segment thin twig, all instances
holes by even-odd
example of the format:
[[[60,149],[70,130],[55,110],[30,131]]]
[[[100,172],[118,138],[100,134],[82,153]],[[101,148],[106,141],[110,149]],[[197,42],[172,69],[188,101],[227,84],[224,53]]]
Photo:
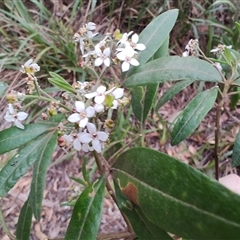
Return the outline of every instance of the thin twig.
[[[108,167],[103,164],[102,163],[100,159],[100,158],[99,154],[95,151],[94,150],[94,155],[96,163],[98,167],[100,173],[102,174],[106,174],[106,169],[108,169]],[[110,195],[118,207],[118,204],[116,196],[114,192],[108,179],[106,177],[106,187]],[[127,225],[128,230],[131,234],[132,233],[134,232],[130,223],[128,219],[123,212],[119,209]],[[107,162],[106,158],[105,161]]]

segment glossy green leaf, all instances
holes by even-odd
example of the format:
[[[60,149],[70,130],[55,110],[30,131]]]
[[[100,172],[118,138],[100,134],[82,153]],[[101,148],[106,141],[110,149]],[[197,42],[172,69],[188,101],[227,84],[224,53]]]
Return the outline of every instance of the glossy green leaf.
[[[46,175],[47,169],[52,158],[53,153],[55,149],[57,140],[57,131],[52,131],[46,135],[46,137],[45,141],[42,146],[42,150],[38,156],[37,160],[34,164],[33,171],[33,175],[29,197],[33,213],[37,221],[41,220],[40,219],[41,212],[42,206],[43,193],[46,179]]]
[[[134,73],[134,74],[127,78],[124,82],[124,86],[131,87],[150,84],[154,84],[162,82],[170,81],[183,80],[195,80],[213,82],[221,82],[221,76],[217,69],[207,62],[203,60],[193,57],[188,57],[170,56],[166,57],[159,58],[149,62],[144,65],[140,66]]]
[[[19,216],[17,225],[16,230],[16,239],[19,240],[25,240],[29,239],[30,235],[30,231],[32,222],[32,210],[28,199],[24,204],[22,208]]]
[[[135,233],[138,237],[138,240],[144,240],[149,239],[147,240],[156,239],[164,239],[171,240],[172,238],[164,231],[157,226],[155,225],[147,219],[138,206],[132,204],[121,191],[119,186],[115,180],[114,182],[115,190],[119,208],[127,217],[128,218]]]
[[[133,89],[132,94],[131,103],[133,110],[134,114],[141,124],[143,126],[147,116],[152,106],[157,90],[158,85],[157,84],[153,84],[153,85],[144,86],[140,86]]]
[[[56,86],[65,91],[67,91],[75,94],[76,92],[75,90],[66,80],[56,73],[52,72],[49,72],[49,74],[50,74],[52,78],[48,78],[48,80],[52,85]]]
[[[79,197],[74,207],[71,219],[69,224],[67,230],[65,237],[65,240],[96,240],[99,227],[101,219],[102,208],[104,195],[105,185],[105,176],[103,176],[92,184],[87,187],[82,193]]]
[[[140,33],[139,38],[139,43],[143,43],[146,47],[145,51],[140,51],[138,55],[138,60],[140,64],[141,65],[145,64],[158,50],[167,38],[175,23],[178,15],[178,11],[177,9],[173,9],[165,12],[160,15],[154,19],[151,23],[147,25],[145,29]],[[126,75],[130,76],[134,73],[137,68],[132,68]]]
[[[171,145],[175,145],[179,143],[191,134],[198,126],[201,122],[205,116],[211,109],[214,105],[218,92],[218,87],[214,87],[210,89],[200,93],[187,105],[179,117],[173,128],[173,129],[171,133]]]
[[[169,54],[169,41],[170,39],[168,35],[160,47],[154,54],[153,60],[154,59],[156,59],[161,57],[168,56]]]
[[[157,104],[155,109],[156,111],[171,99],[178,93],[188,86],[195,81],[193,80],[184,80],[173,84],[170,88],[166,90],[159,100]]]
[[[113,176],[115,180],[119,182],[122,191],[127,198],[133,203],[139,207],[148,220],[155,224],[160,228],[167,232],[172,233],[184,238],[191,239],[238,239],[240,234],[240,210],[238,207],[240,203],[240,197],[223,186],[216,181],[210,178],[188,165],[161,152],[145,148],[132,148],[120,155],[113,167]]]
[[[0,154],[7,152],[20,147],[31,141],[36,138],[48,131],[49,131],[54,127],[57,125],[53,123],[49,123],[47,124],[30,124],[25,126],[25,129],[20,129],[16,127],[11,127],[0,132]]]
[[[8,84],[5,82],[1,81],[0,84],[0,98],[1,98],[8,87]]]
[[[0,174],[0,197],[4,197],[7,193],[15,184],[19,179],[19,178],[25,174],[32,165],[42,157],[46,147],[46,143],[49,142],[49,135],[51,135],[51,133],[46,133],[37,138],[30,142],[19,150],[19,151],[13,158],[9,160],[5,166],[1,169]]]
[[[232,158],[232,167],[238,167],[240,164],[240,132],[238,132],[234,145],[233,149]]]

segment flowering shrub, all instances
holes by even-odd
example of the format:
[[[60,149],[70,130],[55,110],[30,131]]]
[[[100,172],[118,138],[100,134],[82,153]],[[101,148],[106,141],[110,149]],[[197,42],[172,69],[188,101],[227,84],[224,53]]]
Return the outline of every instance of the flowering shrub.
[[[104,158],[105,147],[109,142],[109,135],[119,126],[114,126],[113,113],[125,106],[129,107],[130,100],[136,118],[140,124],[140,132],[144,127],[146,118],[151,108],[157,110],[181,90],[195,81],[212,82],[212,87],[201,92],[193,98],[178,117],[171,131],[171,144],[176,145],[192,134],[209,111],[216,105],[215,150],[215,169],[216,179],[219,179],[219,158],[218,149],[220,141],[220,117],[225,101],[232,86],[238,86],[240,54],[223,44],[211,51],[217,58],[209,58],[202,52],[197,39],[191,39],[181,57],[168,55],[169,34],[177,18],[178,10],[170,10],[155,18],[143,31],[140,35],[134,32],[122,33],[118,30],[113,33],[108,33],[97,42],[96,24],[92,22],[84,24],[73,37],[80,50],[80,67],[91,71],[96,81],[77,82],[71,85],[57,73],[51,72],[48,81],[61,90],[61,99],[56,99],[43,90],[37,78],[40,66],[31,59],[22,65],[21,72],[25,74],[28,87],[27,94],[18,93],[13,91],[7,94],[8,105],[4,119],[14,126],[0,132],[0,154],[6,153],[14,149],[18,149],[16,155],[7,162],[0,172],[0,196],[5,196],[23,174],[33,165],[33,178],[29,195],[20,213],[16,231],[16,239],[29,239],[32,215],[39,221],[41,217],[41,210],[46,172],[57,142],[59,147],[67,151],[72,148],[85,154],[94,156],[100,176],[95,182],[85,178],[78,181],[83,184],[85,188],[78,198],[74,206],[72,216],[66,232],[65,239],[96,239],[100,222],[105,186],[118,206],[128,226],[128,231],[115,236],[119,238],[160,239],[173,239],[169,233],[186,238],[237,238],[240,232],[239,212],[234,207],[239,204],[239,197],[197,170],[163,153],[141,147],[131,148],[127,145],[108,159]],[[23,124],[28,118],[28,112],[33,103],[25,100],[36,100],[49,102],[47,113],[42,113],[42,120],[35,123]],[[122,71],[122,82],[105,82],[103,77],[111,67],[118,68]],[[166,81],[178,81],[156,102],[158,84]],[[240,135],[238,134],[233,150],[233,166],[240,165],[239,156]],[[114,190],[109,176],[110,174],[114,181]],[[5,228],[10,238],[15,239],[10,232]],[[126,87],[132,91],[125,91]]]

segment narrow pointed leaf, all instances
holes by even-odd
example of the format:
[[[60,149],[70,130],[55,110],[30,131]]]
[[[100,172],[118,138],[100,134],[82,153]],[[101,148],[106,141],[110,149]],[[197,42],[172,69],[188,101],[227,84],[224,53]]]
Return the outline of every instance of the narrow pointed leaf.
[[[42,147],[42,151],[39,153],[38,158],[34,165],[33,170],[33,177],[31,185],[31,188],[29,196],[30,202],[34,216],[38,222],[40,219],[41,212],[42,206],[43,193],[45,184],[46,176],[47,169],[51,159],[56,146],[57,135],[57,131],[53,131],[49,133],[48,133]]]
[[[45,133],[53,128],[53,127],[57,125],[53,123],[50,123],[46,124],[29,124],[25,126],[25,129],[20,129],[16,127],[11,127],[0,132],[0,154],[7,152],[20,147],[31,141],[36,138]]]
[[[52,85],[56,86],[65,91],[67,91],[75,94],[76,92],[75,90],[66,80],[56,73],[52,72],[49,72],[49,74],[50,74],[52,78],[48,78],[48,80]]]
[[[22,147],[19,151],[13,158],[9,160],[7,164],[1,169],[0,174],[0,197],[4,197],[7,193],[15,184],[19,179],[19,178],[23,176],[33,164],[40,159],[45,149],[45,145],[49,140],[49,133],[46,133],[39,137],[40,138],[35,139],[27,144],[26,146]]]
[[[238,167],[240,164],[240,132],[238,132],[234,145],[233,149],[232,160],[232,167]]]
[[[162,82],[170,81],[183,80],[195,80],[213,82],[221,82],[221,76],[217,69],[207,62],[203,60],[197,58],[191,57],[187,57],[169,56],[167,57],[162,57],[149,62],[137,68],[133,75],[129,76],[124,82],[124,86],[131,87],[150,84],[154,84]]]
[[[156,111],[171,99],[178,93],[188,86],[195,81],[193,80],[183,80],[185,81],[180,81],[176,83],[173,84],[170,88],[166,90],[159,100],[157,104],[155,109]]]
[[[96,240],[99,227],[101,219],[102,207],[104,195],[105,185],[105,176],[103,176],[94,183],[88,186],[82,193],[79,197],[74,207],[71,219],[69,224],[67,230],[65,237],[65,240],[71,239],[72,240]]]
[[[30,235],[30,231],[32,222],[32,210],[28,199],[24,204],[21,210],[18,220],[16,231],[16,236],[17,240],[25,240],[29,239]]]
[[[140,34],[139,37],[139,43],[143,43],[146,47],[146,49],[138,53],[138,60],[141,65],[145,64],[158,50],[167,38],[175,23],[178,15],[178,10],[176,9],[172,9],[174,10],[170,10],[163,13],[157,17],[148,25],[146,27]],[[128,76],[132,75],[135,71],[138,68],[133,68],[128,72]]]
[[[131,202],[139,207],[148,220],[155,224],[160,228],[167,232],[172,233],[184,238],[191,239],[238,239],[240,234],[240,210],[238,207],[240,204],[240,197],[215,181],[188,165],[161,152],[145,148],[133,148],[128,150],[119,156],[113,168],[114,179],[120,183],[121,190],[124,194]]]
[[[191,134],[199,125],[208,112],[209,112],[214,105],[218,93],[218,89],[217,87],[213,87],[213,88],[200,93],[188,104],[179,117],[171,133],[171,145],[175,145],[179,143]]]
[[[141,124],[143,126],[147,116],[152,106],[153,102],[154,101],[158,85],[156,84],[152,84],[154,85],[149,85],[145,87],[140,86],[135,88],[134,89],[132,93],[131,103],[133,110],[134,114]]]
[[[115,190],[118,203],[118,206],[122,212],[126,215],[129,220],[134,231],[138,237],[139,240],[143,240],[148,239],[148,240],[155,239],[164,239],[171,240],[172,238],[164,231],[157,226],[150,222],[143,214],[138,206],[132,204],[121,191],[119,186],[115,180],[114,182]]]

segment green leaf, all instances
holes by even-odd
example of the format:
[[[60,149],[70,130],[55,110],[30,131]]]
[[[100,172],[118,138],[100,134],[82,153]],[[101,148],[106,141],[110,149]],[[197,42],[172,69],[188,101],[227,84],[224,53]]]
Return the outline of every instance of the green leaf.
[[[232,167],[238,167],[240,164],[240,131],[239,131],[236,138],[233,149],[232,158]]]
[[[31,185],[31,188],[29,196],[30,202],[33,212],[34,215],[37,221],[41,220],[40,219],[41,212],[42,206],[43,193],[45,184],[47,168],[52,158],[52,156],[56,146],[57,135],[57,131],[53,131],[49,133],[48,133],[46,137],[45,141],[42,146],[42,150],[38,156],[38,158],[34,165],[33,170],[33,177]]]
[[[215,181],[188,165],[161,152],[145,148],[133,148],[128,150],[119,156],[113,168],[113,178],[119,182],[122,191],[127,198],[133,203],[139,207],[147,219],[165,231],[189,239],[238,239],[240,232],[240,210],[238,207],[240,204],[240,197]]]
[[[130,222],[132,227],[133,227],[134,231],[138,237],[138,240],[144,240],[149,239],[147,240],[156,239],[168,239],[168,240],[172,239],[167,233],[149,221],[141,211],[139,207],[131,203],[121,191],[119,186],[115,180],[114,182],[115,190],[118,203],[118,206],[122,212],[126,215]]]
[[[1,81],[0,84],[0,98],[1,98],[8,87],[8,84],[5,82]]]
[[[32,222],[32,211],[31,207],[29,203],[29,198],[24,204],[22,208],[19,216],[17,225],[16,230],[16,236],[17,240],[25,240],[29,239],[30,235],[30,231]]]
[[[214,105],[218,92],[218,87],[214,87],[210,89],[200,93],[187,105],[179,117],[171,133],[171,145],[175,145],[179,143],[191,134],[198,126],[201,122],[205,116],[211,109]]]
[[[49,72],[49,74],[50,74],[52,78],[48,78],[48,80],[52,85],[56,86],[65,91],[66,91],[76,94],[76,92],[74,88],[63,78],[61,76],[54,72]]]
[[[161,57],[168,56],[169,54],[169,41],[170,39],[168,35],[167,37],[164,41],[163,43],[160,47],[155,53],[153,59],[156,59]]]
[[[155,97],[157,90],[158,85],[156,84],[152,84],[154,85],[149,85],[145,87],[140,86],[133,89],[131,101],[131,103],[133,110],[134,114],[141,124],[143,126],[147,116],[152,106],[153,102],[155,99]]]
[[[49,143],[49,136],[53,133],[48,133],[44,134],[38,138],[28,143],[26,146],[22,147],[19,151],[13,158],[9,160],[5,166],[1,169],[0,174],[0,197],[4,197],[11,188],[13,187],[20,177],[24,175],[32,165],[42,157],[45,150],[45,146],[48,141]]]
[[[186,57],[170,56],[168,57],[162,57],[149,62],[144,65],[140,66],[134,73],[134,74],[127,78],[123,84],[127,87],[132,87],[141,85],[154,84],[162,82],[180,80],[195,80],[213,82],[221,82],[221,76],[217,69],[207,62],[203,60],[193,57]]]
[[[173,84],[169,89],[165,91],[161,98],[159,100],[156,106],[155,111],[156,111],[171,99],[178,93],[188,86],[195,81],[193,80],[184,80]]]
[[[101,219],[102,207],[104,195],[105,183],[105,176],[102,176],[101,178],[86,188],[79,197],[74,207],[71,219],[69,224],[67,230],[65,237],[66,240],[70,239],[73,240],[96,240],[99,227]]]
[[[45,133],[48,131],[52,130],[52,128],[56,126],[56,123],[49,123],[47,124],[32,124],[26,125],[24,130],[20,129],[16,127],[11,127],[0,132],[0,154],[7,152],[20,147],[31,141],[36,138]]]

